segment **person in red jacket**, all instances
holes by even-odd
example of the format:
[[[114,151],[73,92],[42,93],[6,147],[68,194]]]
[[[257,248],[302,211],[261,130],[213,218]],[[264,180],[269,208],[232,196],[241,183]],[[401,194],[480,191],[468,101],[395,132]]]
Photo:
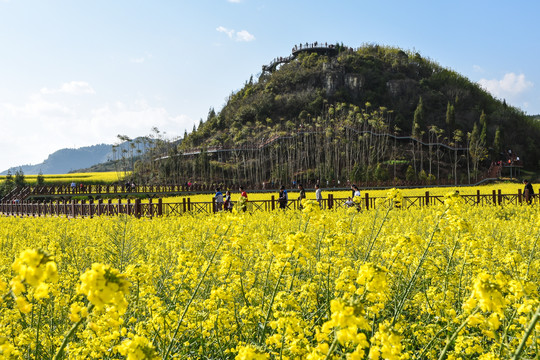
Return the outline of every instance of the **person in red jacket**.
[[[239,203],[239,208],[243,211],[245,212],[247,209],[248,196],[246,192],[243,188],[244,187],[239,187],[239,191],[241,192],[241,195]]]

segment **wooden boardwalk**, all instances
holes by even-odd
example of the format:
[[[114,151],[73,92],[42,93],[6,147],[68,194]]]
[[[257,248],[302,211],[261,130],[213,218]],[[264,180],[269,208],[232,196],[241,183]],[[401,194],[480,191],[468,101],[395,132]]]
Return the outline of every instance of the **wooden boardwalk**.
[[[102,216],[117,216],[123,214],[140,218],[151,218],[157,216],[179,216],[187,214],[211,214],[218,211],[215,201],[203,202],[194,202],[188,197],[183,197],[182,202],[170,203],[164,203],[161,198],[156,200],[151,198],[147,202],[143,202],[139,199],[115,200],[110,199],[106,201],[102,200],[55,200],[38,202],[24,201],[13,201],[0,203],[0,215],[9,216],[30,216],[34,217],[45,216],[87,217]],[[462,195],[464,202],[471,206],[502,206],[511,204],[516,205],[527,205],[528,194],[523,194],[520,189],[517,194],[503,194],[500,189],[489,194],[481,194],[479,189],[475,195]],[[444,196],[432,196],[427,190],[423,196],[404,196],[401,206],[403,210],[420,207],[436,206],[444,203]],[[247,212],[262,211],[272,211],[279,210],[279,204],[273,194],[270,200],[257,200],[247,202]],[[368,210],[375,209],[380,206],[385,206],[384,197],[370,197],[368,192],[364,194],[361,204],[362,210]],[[349,207],[345,204],[346,198],[335,198],[330,193],[327,198],[322,201],[321,207],[326,210],[344,208]],[[298,200],[288,201],[287,209],[293,211],[299,208]],[[532,206],[536,206],[540,203],[538,196],[530,199]]]

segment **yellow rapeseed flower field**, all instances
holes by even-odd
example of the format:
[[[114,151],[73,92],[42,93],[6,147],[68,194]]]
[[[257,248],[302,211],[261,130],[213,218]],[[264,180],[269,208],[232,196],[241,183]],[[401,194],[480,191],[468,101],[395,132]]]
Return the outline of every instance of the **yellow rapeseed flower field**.
[[[78,183],[82,182],[88,184],[95,184],[112,183],[122,181],[124,174],[112,171],[114,172],[99,172],[59,174],[49,174],[43,175],[44,177],[45,185],[58,184],[68,184],[73,181]],[[25,181],[30,185],[35,185],[37,181],[37,175],[25,175]],[[5,176],[0,176],[0,182],[5,180]]]
[[[62,217],[32,218],[0,217],[0,359],[428,359],[483,359],[538,358],[540,258],[540,208],[533,206],[467,206],[455,192],[448,195],[443,205],[406,210],[397,209],[403,195],[399,190],[385,191],[386,201],[372,211],[357,211],[356,207],[322,212],[316,202],[305,199],[302,211],[204,214],[148,219],[125,217],[66,218]]]

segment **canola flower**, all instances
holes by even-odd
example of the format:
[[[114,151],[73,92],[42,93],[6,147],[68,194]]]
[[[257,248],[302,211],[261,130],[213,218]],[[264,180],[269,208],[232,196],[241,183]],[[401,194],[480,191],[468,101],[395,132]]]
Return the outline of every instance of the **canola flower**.
[[[0,217],[0,358],[9,359],[446,359],[501,359],[538,357],[540,257],[540,209],[533,206],[478,207],[467,206],[456,192],[448,194],[441,206],[406,210],[401,207],[403,194],[391,189],[375,211],[322,210],[313,199],[304,200],[302,211],[246,212],[189,215],[163,218],[97,217],[90,219]]]

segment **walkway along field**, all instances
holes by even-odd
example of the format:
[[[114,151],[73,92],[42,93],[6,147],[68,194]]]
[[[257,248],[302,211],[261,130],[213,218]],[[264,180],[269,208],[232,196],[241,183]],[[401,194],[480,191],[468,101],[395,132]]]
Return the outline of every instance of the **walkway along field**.
[[[77,200],[65,201],[58,200],[47,202],[12,201],[0,203],[0,214],[8,216],[63,216],[74,217],[113,216],[125,214],[137,217],[176,216],[188,213],[194,214],[203,213],[213,213],[217,211],[217,207],[214,201],[204,202],[193,202],[189,197],[178,203],[164,203],[161,198],[157,200],[150,198],[147,203],[142,203],[140,199],[130,200],[109,200],[105,202],[101,199],[96,201]],[[501,190],[493,190],[491,194],[481,194],[479,189],[475,195],[461,195],[466,205],[490,206],[494,205],[503,206],[509,204],[519,205],[526,204],[530,200],[531,205],[536,205],[540,202],[537,196],[530,199],[519,188],[517,194],[503,194]],[[412,207],[418,207],[435,206],[443,203],[445,197],[441,195],[431,195],[427,190],[423,196],[403,196],[402,209],[408,209]],[[277,200],[273,194],[270,200],[255,200],[247,202],[247,211],[272,211],[280,209]],[[361,205],[362,210],[369,210],[385,204],[385,197],[371,197],[366,192],[362,198]],[[332,194],[328,194],[327,198],[322,200],[321,205],[323,209],[334,209],[346,207],[346,198],[334,198]],[[290,200],[287,205],[287,210],[297,210],[300,204],[298,200]]]

